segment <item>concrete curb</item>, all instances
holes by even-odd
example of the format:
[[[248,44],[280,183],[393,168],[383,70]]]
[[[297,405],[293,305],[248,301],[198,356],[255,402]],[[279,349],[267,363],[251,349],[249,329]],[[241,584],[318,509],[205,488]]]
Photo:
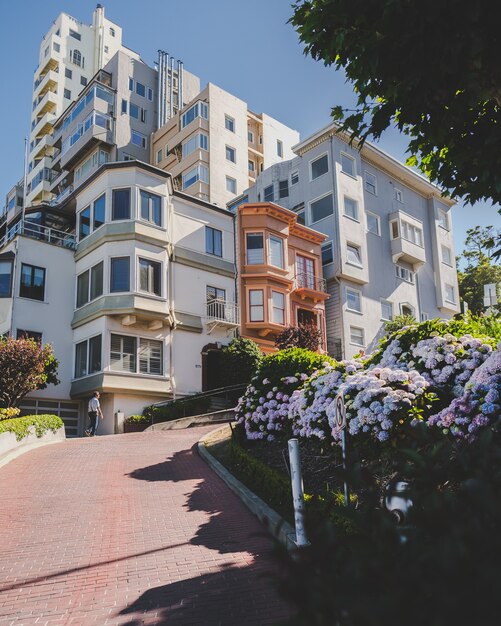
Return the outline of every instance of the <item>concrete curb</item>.
[[[33,426],[29,435],[19,442],[15,438],[15,434],[10,432],[1,433],[0,438],[3,438],[2,445],[0,448],[0,468],[25,453],[42,446],[62,442],[66,439],[64,426],[61,426],[55,433],[51,431],[46,432],[43,436],[37,439]]]
[[[267,528],[272,535],[289,550],[296,548],[295,537],[295,532],[291,525],[287,522],[275,511],[229,472],[207,449],[205,441],[211,436],[227,428],[227,424],[205,435],[198,441],[198,450],[200,455],[208,464],[213,470],[244,503],[251,512],[255,514],[258,518]]]

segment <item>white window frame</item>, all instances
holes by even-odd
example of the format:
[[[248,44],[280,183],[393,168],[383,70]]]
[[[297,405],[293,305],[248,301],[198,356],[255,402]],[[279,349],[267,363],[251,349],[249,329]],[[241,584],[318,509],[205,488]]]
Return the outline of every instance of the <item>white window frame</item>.
[[[343,201],[343,212],[344,216],[354,221],[359,222],[359,216],[358,201],[353,198],[348,196],[344,196]],[[352,205],[354,212],[354,216],[347,212],[347,204]]]
[[[225,113],[225,129],[231,131],[229,132],[235,133],[235,119],[229,115]]]
[[[361,268],[363,267],[363,263],[362,250],[360,245],[354,244],[350,242],[346,242],[346,263],[353,266]],[[357,261],[353,261],[349,259],[350,248],[352,248],[359,260]]]
[[[360,290],[349,287],[345,287],[345,293],[346,311],[353,312],[358,314],[362,314],[363,310],[362,297],[362,293]],[[349,303],[349,294],[354,295],[357,302],[359,308],[352,308]]]
[[[445,230],[449,232],[450,228],[449,213],[443,209],[439,208],[437,217],[438,221],[438,225]]]
[[[287,302],[286,295],[283,291],[271,290],[270,298],[271,310],[271,323],[272,323],[284,326],[286,325],[287,317],[286,312],[287,306]],[[282,298],[283,308],[275,305],[274,296],[275,294],[280,296]],[[275,320],[275,312],[276,310],[281,312],[283,321],[279,321]]]
[[[369,171],[365,170],[364,173],[364,187],[367,192],[373,195],[377,196],[377,176]],[[373,183],[369,182],[369,178],[373,178]]]
[[[300,171],[296,170],[291,173],[290,182],[291,186],[299,183],[299,172]]]
[[[226,184],[226,189],[229,193],[236,194],[237,192],[237,181],[236,179],[229,176],[225,176]]]
[[[313,224],[329,218],[334,215],[335,208],[334,201],[334,195],[330,190],[329,192],[313,199],[308,203],[309,224]],[[312,205],[319,201],[331,195],[332,201],[332,213],[329,214],[315,221],[313,218]]]
[[[445,301],[452,304],[456,304],[455,295],[455,290],[456,292],[454,285],[448,284],[449,283],[444,283],[445,297]]]
[[[321,252],[320,259],[322,266],[331,265],[334,261],[334,257],[333,242],[331,241],[325,241],[321,246]],[[324,263],[323,258],[323,254],[324,248],[328,248],[327,247],[330,249],[332,260],[327,262],[328,263]]]
[[[203,102],[199,100],[194,104],[186,111],[182,114],[180,122],[181,129],[183,129],[198,118],[208,119],[208,104]],[[188,115],[194,110],[194,116],[192,120],[187,121]]]
[[[380,300],[381,310],[381,320],[384,321],[392,321],[394,316],[393,315],[393,303],[389,301],[382,299]],[[388,316],[385,315],[385,307],[389,307],[390,311],[390,315]]]
[[[182,189],[184,190],[188,188],[192,185],[200,181],[208,184],[209,178],[209,171],[207,167],[200,164],[190,169],[188,172],[187,172],[182,175]],[[191,180],[191,176],[194,172],[195,179],[186,186],[186,180]]]
[[[366,211],[367,232],[379,236],[381,236],[381,220],[380,216],[370,211]],[[372,216],[376,219],[377,227],[377,232],[375,232],[369,229],[369,227],[368,216]]]
[[[226,160],[232,163],[236,164],[236,148],[232,146],[226,145],[225,146],[225,152]],[[234,157],[229,159],[229,155]]]
[[[277,155],[279,158],[283,158],[284,152],[283,141],[278,139],[277,140]]]
[[[414,284],[415,280],[414,279],[414,272],[398,264],[395,265],[396,271],[396,276],[400,279],[411,284]]]
[[[398,188],[394,188],[394,199],[398,202],[403,204],[403,194],[402,190]]]
[[[309,168],[310,182],[317,180],[323,176],[329,173],[330,169],[330,165],[328,152],[324,152],[316,157],[309,161]],[[325,157],[327,161],[327,170],[321,174],[313,178],[313,164]]]
[[[248,293],[249,313],[249,322],[264,322],[265,320],[264,289],[249,289]],[[253,319],[253,309],[257,308],[262,310],[262,314],[259,319]],[[261,293],[260,302],[252,302],[252,293]]]
[[[349,329],[350,333],[350,344],[359,347],[365,347],[365,332],[364,328],[360,327],[352,326],[350,325]],[[361,331],[361,342],[355,341],[354,339],[353,330],[357,331]]]
[[[268,260],[269,258],[268,264],[274,267],[278,267],[284,270],[285,266],[284,262],[285,250],[285,239],[276,235],[270,234],[268,237]],[[272,263],[272,239],[280,243],[281,255],[280,264],[276,265]]]
[[[451,267],[452,267],[452,251],[450,247],[446,246],[443,244],[441,244],[441,259],[442,263],[443,263]],[[446,254],[444,258],[444,255],[444,251],[446,251]]]
[[[163,355],[164,349],[163,342],[155,339],[140,337],[139,336],[137,344],[138,353],[136,361],[137,367],[137,373],[142,375],[159,376],[163,376]],[[152,371],[152,361],[158,361],[159,365],[159,371]],[[159,356],[152,355],[152,347],[158,350],[159,348]],[[146,362],[146,371],[143,371],[141,367],[141,361]]]
[[[352,178],[356,179],[357,175],[356,162],[355,158],[348,154],[348,153],[341,151],[340,156],[340,158],[341,172],[351,177]],[[343,157],[344,157],[350,161],[351,161],[353,167],[352,168],[352,172],[350,172],[346,171],[343,167]]]

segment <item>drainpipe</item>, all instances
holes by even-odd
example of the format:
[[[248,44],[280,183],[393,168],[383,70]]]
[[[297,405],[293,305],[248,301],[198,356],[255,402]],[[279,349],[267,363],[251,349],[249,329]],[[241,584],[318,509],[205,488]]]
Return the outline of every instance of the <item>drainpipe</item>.
[[[421,313],[422,309],[421,304],[421,296],[420,291],[419,278],[418,274],[419,268],[415,273],[416,290],[418,309],[416,317],[416,321],[419,322],[421,321]]]
[[[339,293],[339,312],[341,328],[341,354],[343,358],[345,357],[344,334],[344,321],[341,283],[337,275],[341,268],[340,224],[335,171],[335,163],[333,143],[333,135],[330,138],[330,148],[331,170],[335,227],[335,231],[333,241],[335,264],[335,274],[334,279],[338,285]]]
[[[237,328],[237,336],[240,337],[240,326],[241,322],[240,318],[239,301],[239,279],[237,251],[237,239],[238,234],[237,227],[237,221],[238,207],[236,211],[233,215],[233,244],[234,254],[235,288],[235,305],[237,313],[239,320],[239,324]]]
[[[169,350],[169,370],[173,399],[176,399],[176,383],[175,379],[174,354],[173,348],[175,332],[177,325],[177,321],[175,315],[175,308],[174,271],[173,264],[175,260],[174,249],[174,245],[172,241],[173,227],[173,210],[172,197],[168,204],[168,230],[167,234],[168,240],[169,270],[169,292],[168,296],[169,308],[171,319]]]

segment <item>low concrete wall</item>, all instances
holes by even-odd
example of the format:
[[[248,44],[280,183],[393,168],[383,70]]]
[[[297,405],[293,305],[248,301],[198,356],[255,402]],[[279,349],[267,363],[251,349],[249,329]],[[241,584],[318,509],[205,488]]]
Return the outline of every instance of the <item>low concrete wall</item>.
[[[61,426],[56,432],[48,431],[41,437],[37,437],[34,426],[29,427],[29,434],[21,440],[17,442],[15,433],[7,432],[0,434],[0,467],[1,467],[22,454],[30,450],[42,446],[63,441],[66,439],[64,426]]]
[[[154,424],[146,429],[148,431],[169,430],[184,429],[197,426],[232,422],[235,418],[235,409],[225,409],[223,410],[195,416],[190,416],[171,421]]]

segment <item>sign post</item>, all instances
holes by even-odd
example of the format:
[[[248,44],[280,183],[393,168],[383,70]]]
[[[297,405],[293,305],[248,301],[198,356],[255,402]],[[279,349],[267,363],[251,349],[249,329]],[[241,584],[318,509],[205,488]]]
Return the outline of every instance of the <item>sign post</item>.
[[[347,465],[347,447],[346,424],[346,411],[344,401],[344,397],[342,393],[338,393],[335,399],[335,423],[334,432],[341,432],[342,455],[343,469],[345,473],[344,488],[344,493],[345,505],[347,508],[350,504],[350,499],[349,486],[346,479]]]
[[[296,536],[296,543],[297,547],[302,547],[308,545],[304,524],[304,495],[300,456],[299,451],[299,443],[297,439],[293,438],[288,441],[288,445],[290,464],[291,481],[292,489],[294,512]]]

